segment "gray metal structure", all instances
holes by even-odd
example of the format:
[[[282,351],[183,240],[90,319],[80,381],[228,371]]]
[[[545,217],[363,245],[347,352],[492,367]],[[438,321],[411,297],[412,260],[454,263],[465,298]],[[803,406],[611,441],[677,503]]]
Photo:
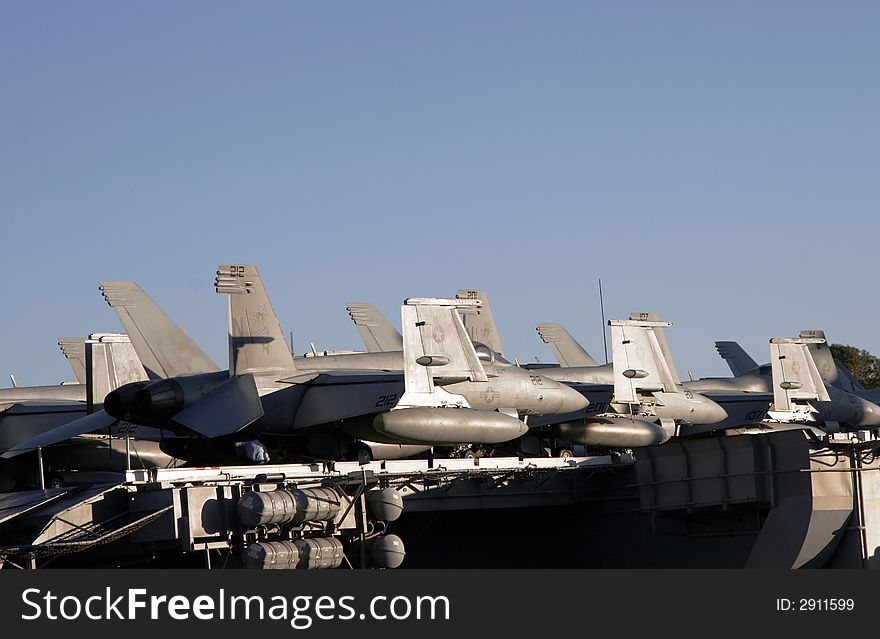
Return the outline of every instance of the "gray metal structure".
[[[689,439],[634,450],[634,457],[601,456],[569,459],[504,459],[412,460],[369,463],[329,463],[135,471],[122,483],[0,496],[0,566],[9,568],[51,565],[104,565],[133,560],[150,565],[311,569],[338,565],[356,567],[400,565],[405,546],[404,567],[509,567],[513,556],[518,567],[839,568],[877,568],[880,544],[880,458],[877,439],[835,435],[821,441],[800,430],[765,434]],[[371,539],[390,539],[398,538],[393,552],[373,555]],[[326,561],[302,561],[306,549],[319,546],[331,552]],[[539,541],[554,552],[515,552]]]

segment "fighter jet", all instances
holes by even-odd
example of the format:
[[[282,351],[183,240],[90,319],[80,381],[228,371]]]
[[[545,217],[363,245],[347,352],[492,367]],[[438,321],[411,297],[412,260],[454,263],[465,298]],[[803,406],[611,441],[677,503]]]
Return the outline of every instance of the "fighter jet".
[[[716,342],[716,347],[736,375],[732,378],[711,378],[698,382],[703,385],[724,383],[731,388],[761,389],[774,394],[774,401],[768,416],[771,421],[814,424],[826,430],[846,429],[880,425],[880,407],[868,398],[879,396],[866,391],[860,395],[848,372],[833,359],[822,331],[801,331],[799,338],[773,338],[770,343],[771,363],[760,367],[736,342]],[[831,379],[854,390],[850,392],[834,385]]]
[[[231,384],[242,387],[252,375],[264,409],[253,429],[264,435],[291,435],[341,421],[346,434],[390,444],[440,445],[464,442],[495,443],[511,439],[526,430],[518,420],[515,426],[503,416],[579,411],[587,404],[583,397],[572,389],[529,374],[508,364],[496,363],[487,372],[473,350],[456,317],[455,308],[463,304],[438,301],[407,300],[401,313],[416,312],[431,319],[421,319],[410,330],[431,325],[433,344],[449,350],[448,354],[427,353],[416,357],[429,357],[438,373],[432,377],[434,397],[448,394],[465,398],[458,406],[497,412],[484,415],[443,413],[443,428],[434,428],[411,411],[382,416],[386,408],[417,408],[401,403],[402,375],[376,371],[412,370],[404,338],[404,352],[348,355],[293,359],[288,351],[258,271],[254,266],[221,266],[216,281],[217,292],[230,294],[230,350],[234,382],[218,382],[221,387]],[[162,404],[162,400],[173,396],[168,382],[158,382],[135,391],[140,403],[125,402],[128,389],[119,389],[118,400],[136,411],[163,406],[166,414],[183,408],[173,419],[204,435],[217,435],[219,430],[227,429],[226,435],[239,430],[232,423],[222,427],[215,419],[209,425],[198,417],[206,409],[188,410],[185,388],[180,405]],[[108,398],[107,409],[112,414],[124,411],[115,398]],[[192,393],[200,398],[216,392],[203,389]],[[449,357],[459,365],[435,363]],[[404,435],[400,424],[405,421],[410,423]],[[223,405],[218,399],[209,404]],[[490,426],[497,422],[505,427]]]
[[[503,358],[504,352],[485,290],[459,289],[456,294],[456,299],[467,300],[480,300],[482,304],[478,307],[462,306],[459,310],[465,330],[475,346],[485,346],[482,350],[484,358],[490,349],[495,355]],[[374,353],[402,351],[402,338],[400,334],[373,304],[358,302],[350,302],[346,308],[357,329],[368,352]]]
[[[84,383],[57,386],[5,389],[8,401],[0,414],[0,452],[14,449],[23,443],[78,421],[98,408],[105,395],[119,386],[130,382],[147,380],[147,376],[125,334],[93,333],[87,339],[65,338],[59,341],[65,354],[83,364]],[[110,424],[97,424],[92,428],[75,433],[84,436],[45,449],[42,454],[45,471],[53,482],[59,471],[74,469],[78,471],[120,471],[128,467],[172,466],[176,461],[160,451],[156,442],[142,441],[126,447],[118,437],[120,430],[130,430],[130,425],[115,426],[109,433],[106,428]],[[20,459],[0,462],[0,491],[22,486],[40,485],[32,460]],[[99,429],[98,433],[84,434]]]
[[[148,379],[127,337],[121,334],[105,333],[94,333],[86,340],[81,340],[83,351],[83,364],[85,364],[85,349],[88,344],[91,371],[82,383],[0,389],[0,451],[15,441],[80,417],[89,412],[95,397],[100,401],[105,395],[119,386],[134,381]],[[59,341],[63,349],[74,340],[67,338]]]
[[[817,338],[824,341],[808,343],[807,347],[816,365],[823,380],[841,390],[848,392],[875,403],[880,402],[880,389],[866,389],[841,362],[834,357],[828,345],[825,333],[821,330],[801,330],[799,338]],[[765,377],[770,374],[770,364],[760,365],[735,341],[716,341],[715,345],[719,354],[727,363],[736,378],[751,375]]]
[[[576,444],[627,448],[665,442],[674,432],[673,424],[666,424],[666,428],[653,422],[638,418],[634,415],[609,411],[613,390],[613,368],[610,364],[600,372],[590,371],[591,377],[583,376],[573,381],[557,377],[586,396],[590,403],[584,411],[566,415],[546,415],[529,419],[530,439],[521,441],[520,448],[532,452],[539,451],[543,444],[530,441],[535,437],[542,439],[548,434],[553,438]],[[479,357],[485,362],[505,361],[499,352],[503,349],[485,290],[461,289],[456,294],[457,299],[482,301],[481,306],[473,309],[462,309],[461,316],[465,327],[474,344]],[[367,323],[388,333],[394,330],[383,316],[373,306],[360,308],[357,317],[351,315],[357,325]],[[528,364],[525,368],[533,373],[539,372],[545,377],[551,377],[559,371],[548,369],[552,375],[544,375],[545,369]],[[579,365],[596,367],[596,363],[588,355],[576,361]],[[568,449],[564,446],[553,446],[561,453]],[[490,343],[491,348],[480,340]]]
[[[712,379],[704,384],[703,380],[691,381],[681,381],[676,384],[685,399],[702,397],[712,401],[723,409],[728,416],[720,421],[685,419],[686,427],[679,429],[679,435],[693,435],[760,422],[765,416],[772,400],[772,394],[762,385],[755,387],[741,387],[728,383],[725,379],[718,380]],[[537,329],[540,338],[551,347],[563,370],[568,367],[582,370],[593,379],[602,379],[615,375],[613,363],[599,366],[586,350],[560,324],[538,324]],[[665,361],[665,368],[672,380],[680,380],[663,331],[663,324],[657,324],[649,328],[656,338],[656,359]],[[659,321],[655,313],[634,313],[630,313],[630,320]],[[541,364],[541,369],[544,374],[558,378],[566,373],[561,371],[556,375]],[[672,407],[663,410],[673,411]],[[617,411],[622,407],[616,406]]]
[[[629,320],[609,320],[612,336],[612,363],[600,366],[571,337],[561,326],[553,324],[539,324],[537,328],[540,337],[554,349],[561,361],[579,363],[574,366],[561,366],[557,368],[539,368],[542,374],[558,381],[614,384],[612,408],[619,413],[631,413],[653,420],[672,420],[689,427],[723,422],[728,416],[724,408],[708,397],[683,386],[680,382],[665,337],[660,329],[672,325],[668,322],[660,322],[653,313],[632,313]]]
[[[516,438],[528,429],[517,416],[579,411],[588,404],[583,396],[567,386],[503,363],[485,366],[479,359],[455,311],[463,302],[411,299],[402,307],[402,317],[417,313],[417,321],[406,324],[403,353],[364,354],[293,359],[256,267],[226,264],[217,271],[216,291],[229,295],[230,372],[192,374],[123,387],[105,397],[104,410],[112,417],[203,436],[201,441],[231,439],[240,441],[257,437],[273,450],[291,449],[290,438],[303,438],[307,449],[317,453],[348,439],[364,439],[397,447],[481,443],[492,444]],[[429,392],[415,372],[412,362],[431,371]],[[436,405],[411,402],[427,394]],[[337,360],[323,369],[317,361]],[[407,332],[414,347],[407,349]],[[357,357],[366,365],[357,368]],[[421,340],[421,355],[415,346]]]

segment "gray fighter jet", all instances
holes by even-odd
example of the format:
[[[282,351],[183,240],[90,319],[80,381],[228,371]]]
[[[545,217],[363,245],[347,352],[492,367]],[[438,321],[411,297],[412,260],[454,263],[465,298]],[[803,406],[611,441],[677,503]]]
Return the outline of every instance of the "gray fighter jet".
[[[834,357],[828,345],[825,333],[821,330],[802,330],[799,334],[799,338],[816,338],[823,341],[808,344],[808,349],[816,365],[823,380],[840,389],[875,403],[880,403],[880,389],[868,389],[855,379],[851,372],[839,361]],[[756,375],[765,376],[770,374],[771,364],[759,365],[736,341],[716,341],[715,345],[719,354],[726,362],[735,376]]]
[[[553,379],[574,383],[611,383],[615,387],[612,408],[619,413],[630,413],[652,420],[672,420],[687,427],[699,425],[714,425],[728,419],[727,411],[715,401],[693,389],[685,388],[680,382],[665,337],[660,329],[672,323],[659,321],[654,313],[632,313],[629,320],[610,320],[612,339],[612,363],[599,366],[580,345],[576,344],[567,331],[557,324],[539,324],[537,330],[542,339],[551,346],[562,363],[577,362],[575,366],[540,367],[541,374]]]
[[[644,419],[637,419],[633,413],[623,415],[623,406],[620,412],[609,411],[614,387],[614,368],[609,364],[600,372],[590,371],[591,377],[582,377],[575,381],[563,380],[589,398],[590,404],[586,410],[575,414],[563,415],[548,415],[530,419],[531,435],[540,437],[547,432],[554,438],[575,444],[617,447],[631,447],[661,443],[667,440],[674,432],[674,424],[659,425]],[[503,348],[485,291],[461,288],[456,295],[457,299],[482,301],[481,307],[462,310],[461,314],[464,325],[475,346],[480,357],[485,361],[504,360],[497,351]],[[353,317],[356,324],[369,322],[370,326],[379,327],[386,333],[394,330],[387,321],[373,306],[358,312],[358,318]],[[550,378],[559,370],[538,368],[527,364],[526,369]],[[521,448],[536,452],[542,445],[529,441],[520,442]],[[576,360],[579,365],[596,367],[595,362],[588,356]],[[490,348],[479,340],[484,340],[494,346]],[[556,446],[561,452],[567,448]],[[543,375],[547,371],[551,371],[551,375]]]
[[[87,339],[65,338],[59,341],[65,354],[82,363],[84,383],[58,386],[6,389],[9,401],[0,413],[0,452],[14,449],[23,443],[81,420],[93,410],[98,409],[105,395],[119,386],[135,381],[147,381],[147,376],[125,334],[95,333]],[[116,425],[101,423],[74,434],[82,436],[45,449],[42,454],[45,469],[51,483],[59,481],[59,472],[69,470],[84,472],[121,471],[128,467],[172,466],[176,461],[160,451],[157,441],[139,441],[126,446],[120,437],[120,430],[130,431],[130,425]],[[19,459],[0,462],[0,490],[9,490],[16,487],[39,485],[35,461]]]
[[[229,295],[230,372],[193,374],[122,387],[105,398],[104,408],[111,417],[200,435],[206,440],[259,438],[274,450],[288,448],[291,436],[305,439],[306,448],[319,454],[347,439],[364,439],[397,447],[479,443],[494,444],[516,438],[527,429],[518,416],[576,412],[586,407],[586,399],[573,389],[503,362],[481,363],[456,313],[463,302],[413,299],[403,304],[402,316],[418,319],[405,323],[404,352],[292,358],[256,267],[227,264],[219,269],[215,283],[218,292]],[[415,373],[422,368],[431,372],[427,393],[423,378]],[[10,455],[46,441],[23,443]]]
[[[92,409],[90,404],[99,403],[107,393],[124,384],[148,379],[126,335],[107,333],[94,333],[86,340],[82,340],[84,363],[86,344],[90,353],[91,367],[90,376],[85,376],[88,383],[64,384],[52,386],[17,387],[0,389],[0,450],[4,450],[18,441],[83,416]],[[67,344],[73,340],[60,340]]]
[[[880,394],[858,389],[858,385],[848,372],[834,360],[822,331],[801,331],[799,338],[774,338],[771,342],[771,363],[760,367],[736,342],[716,341],[716,348],[734,372],[734,378],[709,378],[692,383],[698,386],[725,384],[729,388],[756,389],[775,394],[769,417],[772,422],[816,424],[826,430],[861,428],[880,424],[880,408],[871,398],[877,399]]]
[[[466,399],[462,407],[496,412],[487,414],[457,413],[436,413],[444,426],[435,428],[411,407],[401,403],[401,375],[376,371],[407,370],[406,339],[403,353],[358,354],[292,359],[256,268],[249,266],[224,266],[218,271],[217,290],[230,295],[230,348],[235,382],[220,383],[244,385],[249,375],[253,376],[265,411],[253,428],[264,435],[295,434],[343,421],[342,428],[349,435],[382,443],[436,445],[459,443],[496,443],[517,437],[525,428],[501,417],[575,411],[584,408],[587,402],[576,391],[499,361],[485,368],[475,354],[465,355],[474,348],[459,329],[454,308],[462,303],[407,301],[401,312],[416,312],[425,316],[410,329],[436,326],[431,335],[434,345],[447,349],[450,354],[425,353],[416,357],[451,357],[458,365],[432,363],[434,389],[431,396],[456,395]],[[167,405],[165,413],[180,408],[173,421],[194,419],[182,424],[203,435],[216,435],[221,428],[217,419],[212,419],[210,429],[202,416],[207,415],[206,408],[189,411],[184,400],[180,407]],[[136,391],[142,403],[127,405],[143,412],[146,406],[159,407],[161,398],[173,396],[166,383],[155,383]],[[111,414],[125,411],[115,405],[117,398],[108,398],[107,407]],[[217,399],[202,405],[216,404],[229,421],[230,415]],[[380,415],[392,406],[410,411]],[[295,403],[287,400],[284,395],[297,395]],[[228,424],[226,434],[239,431]]]
[[[351,302],[346,306],[368,352],[374,353],[402,351],[402,336],[373,304],[359,302]],[[456,299],[467,300],[481,300],[481,305],[477,308],[464,305],[459,309],[465,329],[471,340],[477,347],[481,345],[485,347],[482,351],[485,358],[489,349],[497,356],[503,357],[504,352],[485,290],[459,289],[456,294]]]
[[[685,416],[681,421],[686,427],[679,429],[679,435],[692,435],[759,422],[765,417],[772,400],[772,394],[762,386],[755,388],[740,388],[723,380],[719,383],[703,383],[691,381],[677,382],[675,386],[680,390],[684,403],[662,408],[668,416],[678,410],[688,411],[688,405],[692,397],[699,406],[703,397],[719,405],[727,416],[723,419],[715,421],[711,414],[708,419],[689,419]],[[561,370],[570,367],[575,368],[594,379],[604,379],[615,375],[613,363],[599,366],[586,350],[560,324],[538,324],[537,331],[542,340],[548,344],[561,365],[560,373],[555,374],[541,365],[543,373],[555,377],[567,374]],[[647,351],[644,344],[637,347],[644,353],[653,352],[656,359],[665,361],[664,370],[668,371],[666,387],[672,387],[671,380],[680,380],[663,331],[664,323],[659,323],[656,313],[630,313],[630,321],[656,322],[654,326],[645,326],[655,335],[656,345],[651,344]],[[626,409],[626,403],[613,407],[619,410]]]

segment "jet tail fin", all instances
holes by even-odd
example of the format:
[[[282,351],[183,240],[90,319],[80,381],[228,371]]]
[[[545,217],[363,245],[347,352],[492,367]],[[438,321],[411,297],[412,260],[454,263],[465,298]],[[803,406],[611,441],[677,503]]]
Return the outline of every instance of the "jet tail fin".
[[[101,281],[100,289],[106,301],[114,309],[149,375],[153,378],[163,378],[208,372],[215,372],[220,370],[216,363],[205,353],[167,313],[134,282],[120,281]]]
[[[216,292],[229,295],[228,307],[229,313],[229,329],[230,375],[238,375],[261,369],[278,369],[291,370],[295,369],[294,359],[285,340],[283,332],[257,268],[251,265],[221,265],[216,273],[215,286]]]
[[[655,328],[669,327],[672,323],[653,320],[609,320],[612,337],[612,353],[614,377],[614,401],[625,403],[638,403],[640,391],[661,391],[669,393],[678,392],[676,377],[670,369]]]
[[[456,300],[480,300],[482,304],[474,306],[465,306],[459,309],[463,317],[463,324],[472,342],[482,343],[497,353],[503,355],[503,349],[486,292],[479,290],[469,290],[461,289],[456,292]]]
[[[720,356],[726,361],[734,376],[739,376],[758,368],[757,362],[735,341],[716,341],[715,346]]]
[[[78,383],[82,384],[86,384],[85,342],[84,338],[63,338],[59,338],[58,344],[72,369]]]
[[[373,304],[352,302],[347,305],[347,311],[354,322],[368,352],[384,352],[401,351],[403,347],[403,339],[401,335]]]
[[[772,380],[774,396],[774,409],[778,411],[792,411],[792,400],[813,400],[823,402],[830,402],[831,398],[808,348],[810,344],[824,343],[825,339],[815,338],[772,338],[770,342]]]
[[[832,353],[829,347],[824,331],[818,330],[801,330],[799,336],[800,338],[821,340],[814,342],[808,342],[807,347],[823,380],[833,385],[838,385],[840,375]]]
[[[536,329],[542,341],[550,347],[559,363],[563,367],[598,366],[598,364],[589,354],[570,334],[560,323],[543,323],[537,325]]]
[[[461,307],[480,304],[480,300],[454,300],[427,298],[411,298],[406,300],[401,308],[405,386],[405,392],[396,407],[459,405],[468,408],[468,402],[461,396],[452,394],[434,385],[434,377],[455,378],[465,378],[474,381],[487,381],[488,379],[471,341],[458,314]]]
[[[655,325],[652,329],[656,336],[659,347],[668,369],[675,383],[679,383],[680,379],[666,339],[659,316],[656,312],[631,312],[629,318],[634,321],[655,322],[660,322],[660,325]]]
[[[128,383],[149,380],[148,376],[128,336],[124,334],[102,333],[90,334],[88,341],[84,341],[86,372],[87,400],[91,404],[102,403],[108,393]]]

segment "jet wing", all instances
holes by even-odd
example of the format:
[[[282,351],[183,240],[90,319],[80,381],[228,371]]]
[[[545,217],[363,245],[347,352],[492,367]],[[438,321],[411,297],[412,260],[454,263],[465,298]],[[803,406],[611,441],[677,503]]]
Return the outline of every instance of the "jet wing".
[[[25,402],[5,404],[0,405],[0,453],[8,450],[18,444],[42,433],[49,431],[86,415],[86,406],[83,402],[67,401],[50,403],[36,402]]]
[[[17,442],[6,448],[0,457],[6,459],[47,446],[59,443],[80,435],[109,427],[117,421],[102,410],[97,412],[87,415],[34,435],[27,439]]]

